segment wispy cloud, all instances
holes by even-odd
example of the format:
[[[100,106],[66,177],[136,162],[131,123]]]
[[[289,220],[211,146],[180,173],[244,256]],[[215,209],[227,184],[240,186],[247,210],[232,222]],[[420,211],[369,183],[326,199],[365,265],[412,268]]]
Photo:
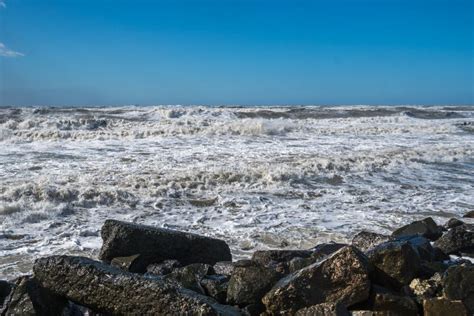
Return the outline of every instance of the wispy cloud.
[[[5,57],[20,57],[24,56],[24,54],[10,49],[6,47],[3,43],[0,42],[0,56]]]
[[[6,4],[5,0],[0,0],[0,8],[6,8]]]

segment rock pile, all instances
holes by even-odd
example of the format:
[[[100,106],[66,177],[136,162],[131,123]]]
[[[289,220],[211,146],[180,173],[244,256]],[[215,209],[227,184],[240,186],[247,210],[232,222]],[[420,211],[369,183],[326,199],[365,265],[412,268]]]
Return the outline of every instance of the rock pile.
[[[233,262],[228,245],[222,240],[192,234],[111,220],[107,220],[102,228],[103,243],[99,257],[100,261],[78,256],[53,256],[39,259],[35,262],[32,276],[19,277],[14,283],[0,281],[0,315],[213,315],[380,315],[457,315],[474,315],[474,265],[468,260],[457,258],[474,254],[474,226],[457,219],[450,220],[444,227],[439,226],[429,217],[397,229],[391,236],[364,231],[354,236],[351,244],[322,244],[307,250],[272,250],[255,252],[251,259]]]

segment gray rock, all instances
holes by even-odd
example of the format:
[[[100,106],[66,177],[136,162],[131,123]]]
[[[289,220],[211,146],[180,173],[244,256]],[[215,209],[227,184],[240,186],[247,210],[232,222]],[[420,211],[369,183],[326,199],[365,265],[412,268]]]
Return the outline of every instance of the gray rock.
[[[352,245],[356,247],[362,251],[365,252],[382,243],[388,241],[389,241],[393,238],[391,236],[380,234],[374,232],[362,231],[355,235],[352,240]]]
[[[26,315],[39,315],[37,316],[62,315],[67,310],[68,304],[67,300],[56,295],[47,289],[43,288],[35,279],[29,276],[25,276],[17,279],[9,295],[7,296],[2,309],[0,315],[17,315],[21,316]]]
[[[176,287],[156,278],[145,277],[138,274],[130,273],[87,258],[66,256],[53,256],[36,260],[33,268],[35,276],[41,286],[80,305],[90,308],[96,312],[115,314],[144,314],[227,315],[239,315],[240,313],[237,309],[219,304],[214,300],[186,289]]]
[[[148,265],[147,268],[147,274],[161,275],[165,275],[170,273],[175,269],[181,267],[181,264],[176,260],[166,260],[161,263],[157,263]]]
[[[468,310],[470,314],[474,314],[474,266],[470,265],[468,266],[462,265],[449,267],[443,277],[443,282],[442,280],[444,296],[449,299],[454,300],[458,300],[462,301]]]
[[[418,235],[432,240],[435,240],[440,237],[442,233],[441,229],[435,222],[431,217],[429,217],[422,220],[413,222],[398,229],[393,232],[391,236],[398,237],[414,235]]]
[[[470,315],[462,302],[439,297],[440,298],[436,298],[424,299],[423,304],[424,316],[466,316]]]
[[[375,266],[375,270],[372,276],[372,280],[378,284],[397,289],[404,285],[409,284],[418,274],[421,268],[421,260],[417,251],[406,241],[390,241],[379,245],[368,252],[367,253],[370,262]]]
[[[349,312],[346,307],[341,304],[329,303],[323,303],[304,308],[297,311],[295,315],[298,316],[350,316]]]
[[[371,269],[367,258],[361,251],[354,247],[347,246],[334,253],[325,260],[313,264],[282,279],[263,297],[262,302],[265,304],[267,312],[271,315],[282,314],[287,313],[291,314],[303,308],[323,303],[339,303],[346,307],[365,300],[369,297],[370,285],[369,274]]]
[[[313,251],[307,250],[262,250],[260,251],[255,251],[252,257],[252,261],[254,261],[262,265],[266,266],[276,262],[287,262],[296,257],[300,257],[305,258],[310,257]]]
[[[234,268],[234,266],[233,262],[229,261],[219,261],[221,262],[217,262],[213,267],[215,271],[216,274],[228,275],[229,277],[232,273]]]
[[[469,252],[474,251],[474,225],[464,224],[465,225],[458,226],[451,229],[438,239],[434,244],[434,246],[439,248],[446,254],[458,254],[462,252]]]
[[[207,275],[215,274],[211,265],[198,263],[194,263],[196,264],[191,264],[184,267],[174,269],[172,272],[164,276],[164,280],[182,287],[192,290],[201,294],[205,294],[205,292],[201,285],[201,280]]]
[[[463,225],[464,223],[464,222],[456,218],[452,218],[448,220],[445,225],[446,228],[449,229],[459,226]]]
[[[472,211],[470,211],[463,216],[465,218],[474,218],[474,210]]]
[[[228,285],[227,294],[227,302],[234,305],[244,306],[254,304],[260,303],[261,298],[263,297],[280,278],[282,275],[273,268],[264,266],[252,261],[243,261],[236,265],[234,269]]]
[[[13,284],[9,282],[2,280],[0,280],[0,309],[3,305],[3,303],[7,297],[11,292],[13,288]]]
[[[140,254],[130,256],[126,257],[117,257],[112,259],[110,264],[115,267],[119,268],[125,271],[139,273],[137,272],[142,272],[146,270],[147,264],[147,262],[143,260],[143,259]]]
[[[396,293],[384,288],[379,286],[373,285],[370,294],[369,299],[365,302],[354,308],[357,309],[385,312],[389,314],[395,315],[399,315],[416,316],[418,313],[418,307],[415,301],[409,297],[400,295]]]
[[[147,226],[113,220],[106,220],[101,230],[101,236],[103,240],[103,244],[99,255],[99,259],[109,262],[114,258],[131,256],[139,253],[145,263],[145,269],[148,264],[160,262],[170,259],[176,259],[184,265],[195,263],[206,263],[212,265],[219,261],[231,261],[232,259],[229,247],[224,241],[194,234]]]
[[[203,278],[200,283],[205,292],[205,294],[215,299],[220,303],[224,304],[226,303],[228,286],[229,276],[223,275],[208,275]]]
[[[315,262],[326,259],[326,258],[344,247],[349,246],[346,244],[338,243],[334,243],[330,242],[332,243],[326,243],[320,244],[316,246],[311,249],[312,252],[311,257],[313,260],[313,262]]]

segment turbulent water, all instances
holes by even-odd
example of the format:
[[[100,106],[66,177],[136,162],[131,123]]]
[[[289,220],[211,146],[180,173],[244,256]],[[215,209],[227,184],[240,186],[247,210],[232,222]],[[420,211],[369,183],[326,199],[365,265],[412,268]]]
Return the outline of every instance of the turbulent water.
[[[272,248],[306,248],[325,241],[345,241],[362,229],[386,233],[400,224],[431,215],[440,222],[474,209],[474,107],[196,107],[160,106],[155,107],[86,108],[0,108],[0,278],[10,278],[29,271],[34,258],[54,253],[95,255],[101,243],[99,232],[104,219],[113,218],[182,230],[223,238],[230,244],[235,257],[242,257],[257,249]]]

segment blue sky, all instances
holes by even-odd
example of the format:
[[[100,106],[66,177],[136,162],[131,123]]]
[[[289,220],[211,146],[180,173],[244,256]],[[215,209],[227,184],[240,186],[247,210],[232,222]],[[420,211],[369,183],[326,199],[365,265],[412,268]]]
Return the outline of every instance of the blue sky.
[[[472,0],[245,0],[171,0],[161,1],[129,0],[0,0],[0,105],[59,105],[188,104],[474,104],[474,9]]]

